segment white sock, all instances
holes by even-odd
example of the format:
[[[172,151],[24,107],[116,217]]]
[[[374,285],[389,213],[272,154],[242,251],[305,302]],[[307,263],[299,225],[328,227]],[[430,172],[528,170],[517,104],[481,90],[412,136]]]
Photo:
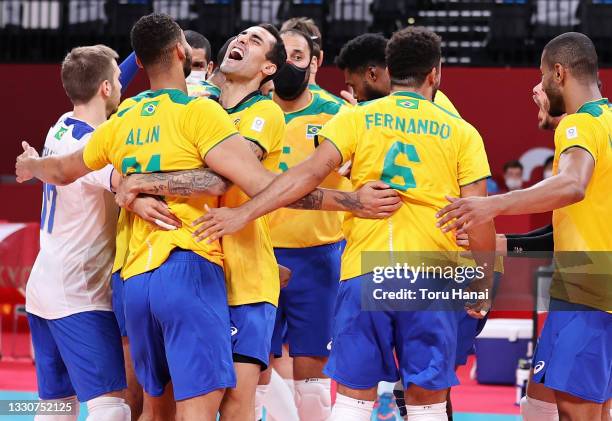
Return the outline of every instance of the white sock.
[[[428,405],[406,405],[407,417],[407,421],[448,421],[446,410],[446,402]]]
[[[520,411],[524,421],[558,421],[559,417],[556,404],[538,400],[524,395],[520,402]]]
[[[331,416],[328,421],[370,421],[372,410],[374,405],[374,401],[366,401],[354,399],[341,394],[337,392],[335,403],[333,407]]]
[[[86,421],[131,421],[131,412],[129,407],[122,398],[114,397],[102,396],[93,399],[87,402],[89,414]]]
[[[381,395],[385,393],[391,393],[392,395],[395,385],[395,383],[393,383],[381,381],[378,385],[378,395]]]
[[[50,402],[57,403],[59,408],[65,408],[72,413],[63,415],[59,414],[39,415],[35,415],[34,421],[75,421],[78,419],[80,408],[80,404],[75,395],[67,398],[52,400],[41,400],[41,402],[52,403]]]
[[[256,389],[255,404],[255,420],[258,421],[262,419],[263,415],[263,401],[265,396],[270,388],[269,384],[265,385],[258,385]]]
[[[272,370],[268,391],[263,397],[262,403],[266,410],[266,415],[267,421],[274,419],[280,421],[299,421],[298,413],[295,404],[293,395],[285,379],[285,382],[276,371]],[[291,380],[291,384],[293,384],[293,380]]]
[[[287,387],[290,391],[292,396],[295,398],[295,384],[293,379],[288,379],[282,378]],[[279,377],[281,376],[277,374]]]
[[[300,420],[317,421],[327,421],[331,413],[331,379],[327,378],[311,378],[304,380],[294,381],[295,387],[295,400]]]

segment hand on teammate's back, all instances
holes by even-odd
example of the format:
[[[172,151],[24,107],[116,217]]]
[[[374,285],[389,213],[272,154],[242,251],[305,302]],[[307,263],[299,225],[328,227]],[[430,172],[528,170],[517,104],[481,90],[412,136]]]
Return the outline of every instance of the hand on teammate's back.
[[[368,219],[380,219],[392,216],[402,205],[401,197],[397,191],[381,181],[373,181],[367,183],[360,188],[357,192],[358,199],[360,206],[356,207],[353,212],[357,217]]]
[[[193,236],[199,242],[207,238],[209,243],[214,242],[222,237],[236,232],[243,228],[249,221],[243,214],[244,213],[241,207],[237,208],[210,208],[205,204],[205,214],[197,219],[191,225],[195,227],[201,225],[194,231]]]
[[[155,225],[159,228],[165,230],[170,230],[179,228],[182,226],[182,222],[172,213],[167,205],[164,201],[152,196],[138,196],[130,205],[129,210],[133,212],[143,219]]]
[[[23,140],[22,145],[24,152],[16,158],[16,162],[15,169],[16,177],[16,181],[20,183],[30,180],[34,177],[29,167],[29,163],[34,159],[38,159],[39,155],[37,151],[26,142]]]
[[[471,228],[491,221],[499,212],[496,206],[498,196],[492,196],[486,197],[474,196],[462,198],[457,198],[446,196],[451,203],[440,210],[436,215],[438,219],[437,226],[441,228],[443,232],[447,232],[460,229],[467,230]]]

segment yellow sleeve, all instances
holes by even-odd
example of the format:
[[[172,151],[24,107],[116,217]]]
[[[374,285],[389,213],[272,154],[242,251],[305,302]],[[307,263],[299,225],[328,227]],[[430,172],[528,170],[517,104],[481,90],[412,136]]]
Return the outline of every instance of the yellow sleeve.
[[[109,154],[110,146],[112,142],[112,136],[114,132],[112,128],[115,119],[114,118],[105,122],[94,130],[90,139],[83,149],[83,159],[86,166],[93,171],[99,170],[101,169],[111,162]]]
[[[231,136],[238,133],[236,128],[228,115],[219,104],[207,98],[197,98],[188,104],[188,109],[183,122],[183,131],[186,138],[192,140],[196,146],[202,158],[206,156],[209,151],[221,142]]]
[[[590,153],[596,163],[599,155],[598,144],[598,136],[601,136],[601,132],[598,128],[598,124],[595,119],[586,114],[572,114],[563,118],[555,131],[555,146],[557,156],[561,155],[564,151],[572,147],[579,147]],[[607,143],[605,139],[603,144]]]
[[[479,180],[487,178],[491,176],[488,160],[482,138],[475,128],[467,123],[459,146],[458,159],[458,181],[460,186],[464,186]]]
[[[329,140],[337,149],[341,155],[342,163],[351,160],[356,149],[357,141],[357,133],[355,121],[357,108],[353,109],[347,109],[337,114],[324,125],[317,135],[320,141],[324,138]]]
[[[264,100],[257,103],[257,104],[249,108],[248,112],[242,117],[238,127],[239,133],[245,138],[256,143],[268,154],[277,146],[279,139],[283,135],[285,126],[284,115],[280,107],[270,100]]]

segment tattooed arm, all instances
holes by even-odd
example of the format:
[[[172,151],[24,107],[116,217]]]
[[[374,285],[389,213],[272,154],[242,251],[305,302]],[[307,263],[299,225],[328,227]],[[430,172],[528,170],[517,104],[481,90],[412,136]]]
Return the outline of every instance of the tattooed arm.
[[[117,189],[116,200],[119,205],[123,207],[128,207],[137,195],[141,193],[162,196],[197,196],[202,195],[219,196],[225,193],[231,184],[228,180],[208,169],[202,168],[197,169],[160,173],[135,174],[124,177]]]
[[[356,191],[350,192],[318,188],[302,198],[286,206],[294,209],[317,210],[330,210],[351,212],[359,217],[366,218],[383,218],[392,215],[401,205],[401,198],[397,192],[381,181],[376,181],[368,183]]]
[[[145,194],[161,196],[172,196],[187,197],[204,195],[215,196],[223,195],[231,185],[231,181],[207,168],[159,173],[133,174],[123,178],[117,189],[116,202],[123,207],[128,207],[138,194]],[[260,161],[265,157],[265,152],[257,143],[245,139],[251,150]]]

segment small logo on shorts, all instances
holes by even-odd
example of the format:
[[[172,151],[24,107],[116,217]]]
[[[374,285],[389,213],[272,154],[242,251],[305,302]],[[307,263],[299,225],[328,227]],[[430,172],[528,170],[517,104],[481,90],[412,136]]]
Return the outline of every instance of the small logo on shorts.
[[[238,329],[237,328],[232,326],[230,332],[231,332],[231,336],[233,336],[237,334],[238,333]]]
[[[545,366],[545,362],[543,361],[538,361],[534,367],[534,374],[536,374],[540,372],[544,367]]]
[[[334,341],[330,341],[327,345],[327,347],[326,347],[328,351],[331,351],[332,347],[332,342]]]

